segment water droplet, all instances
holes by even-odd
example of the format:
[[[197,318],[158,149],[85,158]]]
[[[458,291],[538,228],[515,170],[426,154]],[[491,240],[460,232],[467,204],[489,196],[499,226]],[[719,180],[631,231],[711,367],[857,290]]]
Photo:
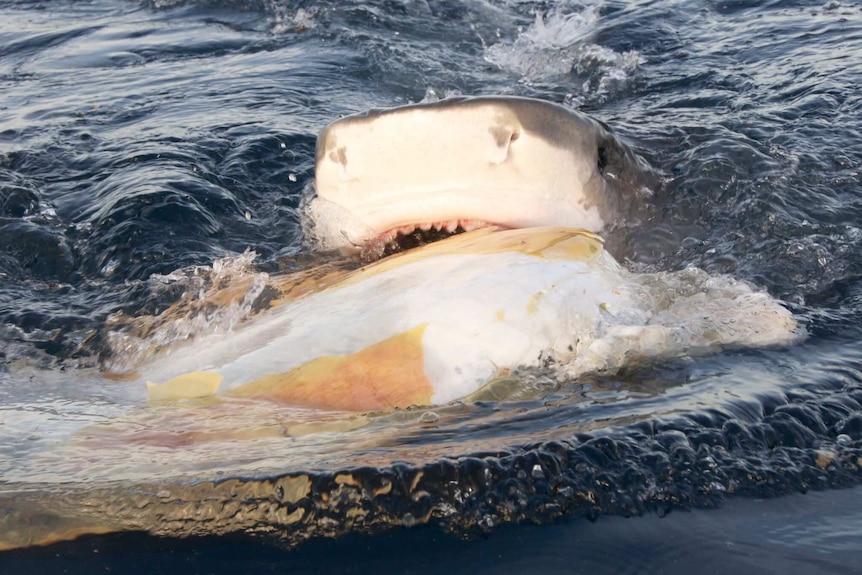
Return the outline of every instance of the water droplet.
[[[727,491],[727,488],[722,484],[716,481],[709,483],[709,486],[711,490],[716,492],[723,493]]]
[[[532,469],[531,474],[534,479],[544,479],[545,475],[542,468],[539,464],[535,464]]]
[[[434,412],[430,411],[426,411],[421,415],[419,419],[420,423],[425,424],[431,424],[435,423],[440,419],[439,415]]]
[[[104,277],[108,277],[112,275],[117,269],[120,265],[120,261],[112,258],[101,268],[100,272]]]

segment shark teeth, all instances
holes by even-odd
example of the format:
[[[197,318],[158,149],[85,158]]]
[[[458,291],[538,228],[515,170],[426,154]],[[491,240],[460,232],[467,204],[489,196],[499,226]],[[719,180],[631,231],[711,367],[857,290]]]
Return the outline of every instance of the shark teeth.
[[[400,226],[387,231],[365,244],[361,251],[361,257],[363,261],[373,261],[380,258],[444,239],[449,236],[493,225],[495,225],[484,221],[468,219],[457,219]]]

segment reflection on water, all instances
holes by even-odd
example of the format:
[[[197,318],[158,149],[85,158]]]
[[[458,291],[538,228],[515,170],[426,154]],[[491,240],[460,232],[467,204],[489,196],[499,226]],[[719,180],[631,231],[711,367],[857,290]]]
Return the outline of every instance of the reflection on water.
[[[395,459],[412,465],[477,452],[499,453],[516,446],[573,437],[580,432],[608,429],[640,421],[692,411],[726,409],[732,417],[755,419],[763,413],[748,413],[762,395],[808,383],[818,374],[829,373],[859,354],[854,346],[845,346],[826,362],[813,363],[803,348],[794,360],[777,351],[748,351],[696,361],[685,359],[641,366],[613,377],[592,377],[560,382],[555,371],[536,369],[514,372],[515,387],[482,390],[466,401],[430,408],[415,408],[362,415],[330,413],[233,398],[192,400],[162,405],[143,406],[143,390],[136,384],[104,380],[96,372],[78,371],[69,376],[31,372],[39,382],[3,404],[2,444],[10,462],[3,475],[7,483],[37,486],[72,482],[93,483],[210,477],[215,470],[220,476],[259,475],[308,470],[334,470],[365,465],[383,466]],[[18,373],[6,386],[10,396],[23,379]]]
[[[74,575],[106,570],[135,574],[161,569],[167,572],[264,574],[275,571],[360,574],[385,572],[490,574],[499,572],[601,574],[642,573],[686,574],[695,571],[706,574],[743,573],[853,573],[862,559],[858,547],[859,508],[862,497],[859,488],[821,493],[816,492],[773,500],[731,500],[720,509],[635,518],[604,517],[593,523],[581,518],[549,526],[522,525],[498,529],[491,537],[467,541],[421,527],[390,532],[376,537],[356,536],[311,541],[291,552],[237,541],[199,539],[183,542],[150,539],[135,535],[83,539],[77,543],[6,554],[4,565],[9,573],[51,569]]]

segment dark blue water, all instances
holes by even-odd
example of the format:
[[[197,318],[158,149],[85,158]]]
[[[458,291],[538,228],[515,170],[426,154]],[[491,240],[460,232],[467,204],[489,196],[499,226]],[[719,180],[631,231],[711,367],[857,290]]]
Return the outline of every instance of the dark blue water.
[[[858,531],[862,452],[862,7],[841,2],[285,2],[273,1],[0,2],[0,513],[0,530],[52,520],[19,501],[71,516],[100,498],[128,529],[173,536],[211,534],[204,539],[154,540],[141,535],[93,537],[40,550],[0,555],[0,572],[93,572],[101,569],[199,572],[330,571],[429,570],[438,564],[455,570],[637,572],[857,572],[862,559],[845,534]],[[788,349],[741,351],[635,369],[615,377],[554,384],[543,373],[524,374],[534,392],[509,402],[442,407],[438,425],[429,428],[410,412],[382,416],[343,437],[312,436],[289,446],[260,440],[231,450],[105,453],[88,468],[79,463],[92,452],[54,452],[54,446],[82,426],[114,418],[134,407],[120,384],[108,385],[96,372],[153,341],[116,336],[127,318],[148,316],[214,280],[213,261],[226,257],[235,278],[307,266],[298,215],[300,196],[312,178],[315,135],[328,122],[344,114],[454,94],[514,94],[563,103],[604,120],[655,168],[661,179],[651,216],[608,240],[632,270],[674,270],[692,265],[752,282],[787,302],[810,333],[806,342]],[[290,553],[269,546],[276,539],[219,539],[212,534],[249,530],[231,522],[159,530],[153,517],[129,512],[128,490],[160,491],[149,482],[240,478],[252,482],[306,473],[314,477],[316,498],[295,530],[310,536],[351,533],[346,539],[316,540]],[[366,524],[346,521],[345,509],[320,510],[338,471],[359,469],[363,485],[394,483],[390,498],[367,504]],[[191,311],[200,326],[223,320],[202,304]],[[392,524],[413,525],[430,508],[430,526],[391,531]],[[237,258],[248,249],[258,254],[253,263]],[[562,522],[551,527],[500,524]]]

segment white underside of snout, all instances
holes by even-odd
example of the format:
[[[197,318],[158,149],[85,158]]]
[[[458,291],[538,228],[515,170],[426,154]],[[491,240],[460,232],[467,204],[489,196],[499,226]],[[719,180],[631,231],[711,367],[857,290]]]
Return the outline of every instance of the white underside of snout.
[[[313,224],[313,237],[322,248],[355,251],[378,236],[398,227],[450,220],[469,219],[510,227],[563,226],[598,232],[608,223],[602,218],[591,194],[603,193],[603,181],[597,169],[597,153],[594,135],[586,126],[579,131],[573,126],[569,142],[554,141],[525,127],[513,109],[498,101],[480,105],[403,109],[370,119],[344,119],[329,126],[320,136],[315,178],[316,196],[309,204],[306,215]]]

